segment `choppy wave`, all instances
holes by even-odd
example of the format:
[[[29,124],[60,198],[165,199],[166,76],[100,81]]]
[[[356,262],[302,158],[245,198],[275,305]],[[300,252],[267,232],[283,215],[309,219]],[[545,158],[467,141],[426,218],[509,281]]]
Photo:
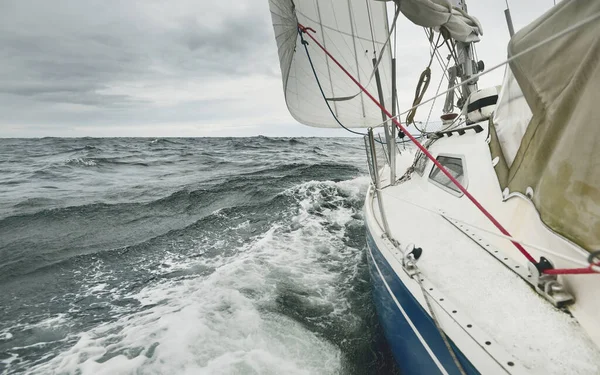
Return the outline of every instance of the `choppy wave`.
[[[285,192],[283,196],[293,197],[297,205],[290,207],[294,213],[271,224],[266,231],[236,249],[237,256],[187,260],[204,269],[205,275],[177,280],[161,280],[128,297],[140,302],[140,311],[123,317],[113,322],[80,334],[77,344],[51,361],[34,369],[34,373],[62,372],[71,373],[90,373],[140,370],[145,373],[169,373],[176,369],[183,373],[299,373],[340,373],[342,352],[338,346],[340,338],[323,339],[311,326],[326,328],[333,334],[340,325],[350,328],[348,335],[361,328],[360,318],[351,313],[346,287],[357,275],[356,263],[362,255],[360,249],[349,247],[344,243],[344,227],[361,224],[354,217],[356,208],[344,207],[342,196],[328,194],[344,188],[328,183],[309,183]],[[345,193],[349,196],[360,191],[360,187],[348,184]],[[335,208],[321,208],[321,202],[338,202]],[[329,224],[340,228],[331,230],[324,224]]]
[[[57,187],[43,197],[25,196],[9,205],[0,206],[0,283],[4,292],[0,297],[0,372],[46,374],[145,373],[223,373],[358,374],[395,371],[372,309],[364,251],[362,202],[368,181],[362,164],[350,163],[360,142],[338,140],[347,147],[336,155],[326,150],[331,140],[301,140],[294,146],[301,149],[288,154],[291,139],[257,139],[235,141],[271,144],[262,148],[244,148],[244,155],[232,153],[240,149],[227,140],[175,140],[168,151],[149,152],[153,139],[84,141],[108,153],[94,158],[122,158],[136,150],[152,167],[137,166],[125,173],[118,163],[104,168],[73,168],[62,175],[71,185],[54,182]],[[281,151],[268,159],[262,159],[273,147]],[[222,154],[220,164],[206,156]],[[169,157],[174,164],[155,162]],[[318,147],[324,155],[315,155],[313,150]]]

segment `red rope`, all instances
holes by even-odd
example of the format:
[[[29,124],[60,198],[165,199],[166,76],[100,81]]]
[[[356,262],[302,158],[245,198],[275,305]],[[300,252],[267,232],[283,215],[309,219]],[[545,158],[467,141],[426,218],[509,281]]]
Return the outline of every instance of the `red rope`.
[[[560,275],[573,274],[571,275],[580,274],[597,274],[599,273],[593,270],[591,264],[589,267],[583,268],[560,269],[549,269],[544,271],[543,273],[547,274],[556,275]]]
[[[335,64],[391,119],[391,120],[397,127],[400,130],[429,158],[459,189],[498,229],[502,234],[512,237],[508,231],[482,206],[476,198],[472,196],[456,178],[452,176],[448,170],[440,164],[422,144],[414,137],[410,133],[397,119],[393,117],[391,113],[374,97],[369,93],[365,87],[352,76],[316,39],[316,38],[307,31],[315,32],[312,28],[308,28],[299,23],[298,27],[314,41]],[[547,270],[543,273],[552,274],[566,274],[568,270],[571,273],[597,273],[590,268],[583,268],[579,269],[561,269]],[[526,257],[530,263],[537,264],[532,255],[520,244],[514,241],[511,241],[516,248]]]

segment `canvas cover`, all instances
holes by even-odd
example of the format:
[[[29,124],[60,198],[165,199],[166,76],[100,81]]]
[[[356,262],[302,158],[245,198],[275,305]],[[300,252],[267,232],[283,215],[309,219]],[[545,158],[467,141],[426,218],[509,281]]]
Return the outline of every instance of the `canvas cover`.
[[[513,161],[509,164],[503,154],[494,124],[492,124],[491,154],[501,159],[496,168],[501,187],[526,194],[528,187],[533,189],[532,200],[540,214],[542,221],[552,229],[589,251],[600,250],[600,23],[598,19],[577,30],[555,40],[511,62],[510,67],[531,110],[532,116],[523,136]],[[565,0],[513,36],[508,47],[508,56],[513,56],[583,20],[600,12],[600,1]]]
[[[499,143],[507,165],[511,166],[515,158],[526,130],[532,117],[532,113],[520,87],[516,79],[509,66],[507,66],[503,83],[499,95],[497,107],[493,116],[493,120]]]

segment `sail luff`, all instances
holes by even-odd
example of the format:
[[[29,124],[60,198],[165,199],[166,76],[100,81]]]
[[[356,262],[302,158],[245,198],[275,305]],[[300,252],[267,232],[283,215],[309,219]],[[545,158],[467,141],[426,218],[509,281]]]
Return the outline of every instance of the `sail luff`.
[[[371,16],[371,13],[368,0],[365,0],[366,8],[367,10],[367,14],[369,22],[369,27],[371,34],[371,39],[373,47],[373,52],[375,55],[375,48],[376,50],[374,39],[375,41],[375,37],[373,31],[373,20]],[[387,11],[386,14],[387,16]]]
[[[356,66],[358,80],[361,81],[360,68],[357,56],[356,41],[354,37],[354,30],[352,10],[351,4],[350,0],[346,0],[348,1],[348,11],[352,36],[352,41],[354,49],[354,55]],[[361,91],[360,95],[362,114],[364,117],[365,115],[365,110],[364,95]]]

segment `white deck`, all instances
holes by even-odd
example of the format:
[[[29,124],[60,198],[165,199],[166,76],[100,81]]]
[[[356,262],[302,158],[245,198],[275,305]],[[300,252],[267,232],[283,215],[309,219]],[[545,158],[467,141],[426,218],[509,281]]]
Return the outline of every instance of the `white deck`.
[[[600,338],[597,324],[592,320],[599,310],[593,308],[600,298],[593,298],[595,287],[577,288],[584,283],[600,285],[600,275],[569,276],[569,283],[577,299],[572,309],[575,318],[557,309],[533,291],[531,286],[485,251],[480,246],[438,214],[417,207],[415,203],[435,211],[442,209],[449,215],[489,229],[494,229],[465,197],[458,198],[430,183],[427,178],[432,165],[430,161],[422,178],[414,172],[411,180],[382,190],[386,216],[393,238],[405,246],[411,242],[425,250],[418,264],[422,274],[457,306],[471,317],[472,321],[531,373],[548,374],[600,374],[600,351],[590,336],[596,339]],[[502,196],[492,167],[484,133],[471,133],[436,142],[431,149],[434,155],[439,152],[465,154],[465,144],[469,143],[472,155],[467,155],[468,190],[484,203],[516,237],[547,247],[556,248],[559,243],[565,253],[582,258],[580,250],[551,234],[539,221],[532,206],[525,202],[502,202]],[[477,233],[484,243],[505,253],[507,257],[526,266],[525,258],[513,249],[509,242],[484,233]],[[413,154],[405,151],[398,162],[398,171],[403,170],[412,162]],[[376,217],[380,216],[376,197],[371,203]],[[558,267],[571,267],[575,265],[558,261],[550,257]],[[388,261],[399,266],[399,259],[388,256]],[[537,259],[542,253],[530,249]],[[389,173],[385,171],[382,175],[385,179]],[[382,186],[389,185],[384,180]]]

